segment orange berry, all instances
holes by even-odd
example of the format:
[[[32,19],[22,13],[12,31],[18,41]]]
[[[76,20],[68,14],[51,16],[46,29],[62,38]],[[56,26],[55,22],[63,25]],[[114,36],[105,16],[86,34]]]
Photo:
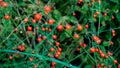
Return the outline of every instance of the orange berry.
[[[60,46],[60,42],[56,42],[56,46]]]
[[[31,57],[28,59],[31,61],[33,61],[33,58]]]
[[[52,53],[55,49],[54,48],[50,48],[50,50]]]
[[[11,56],[9,56],[9,59],[12,60],[14,58]]]
[[[57,35],[53,35],[52,37],[55,41],[57,39]]]
[[[82,31],[83,27],[82,29],[82,25],[78,25],[77,28],[78,31]]]
[[[63,30],[63,26],[61,24],[57,26],[57,30],[59,31],[62,31]]]
[[[53,19],[49,19],[48,22],[48,24],[52,24],[50,25],[54,24],[54,20]]]
[[[66,30],[70,30],[71,29],[71,25],[70,24],[66,24],[65,28],[66,26]]]
[[[95,48],[90,48],[90,53],[94,53],[95,52]]]
[[[26,23],[28,23],[28,18],[25,18],[24,21]]]
[[[85,26],[87,30],[89,28],[89,24],[87,24]]]
[[[34,19],[32,19],[32,23],[36,23],[36,20]]]
[[[79,35],[78,34],[74,34],[74,38],[77,39],[79,38]]]
[[[35,21],[36,20],[40,20],[42,18],[42,14],[38,13],[37,12],[34,16]]]
[[[4,16],[5,20],[9,20],[10,18],[10,16],[8,15],[6,15]]]
[[[63,50],[60,48],[58,48],[58,51],[61,52]]]
[[[40,38],[39,36],[37,39],[38,42],[41,42],[42,40],[41,36]]]
[[[3,2],[2,1],[1,6],[5,8],[8,7],[8,3],[7,2]]]
[[[114,63],[117,64],[119,62],[116,60],[114,60]]]

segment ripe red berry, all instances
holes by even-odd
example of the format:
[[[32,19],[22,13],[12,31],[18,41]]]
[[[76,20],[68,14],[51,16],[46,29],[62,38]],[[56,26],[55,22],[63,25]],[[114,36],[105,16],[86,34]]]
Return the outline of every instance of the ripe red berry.
[[[56,46],[60,46],[60,42],[56,42]]]
[[[50,50],[52,53],[55,49],[54,48],[50,48]]]
[[[54,66],[56,65],[56,62],[52,62],[51,65]]]
[[[55,58],[59,58],[60,55],[56,53],[55,56]]]
[[[87,24],[85,26],[87,30],[89,28],[89,24]]]
[[[57,35],[53,35],[52,37],[55,41],[57,39]]]
[[[54,24],[54,20],[53,19],[49,19],[48,22],[48,24],[52,24],[50,25]]]
[[[104,53],[100,53],[100,56],[103,58],[105,58],[105,54]]]
[[[99,37],[95,36],[94,35],[92,39],[95,41],[99,40]]]
[[[9,20],[10,18],[10,16],[8,15],[6,15],[4,16],[5,20]]]
[[[78,31],[82,31],[83,27],[82,29],[82,25],[78,25],[77,28]]]
[[[58,48],[58,51],[61,52],[63,50],[60,48]]]
[[[60,31],[64,30],[63,29],[63,24],[62,26],[61,24],[57,26],[57,30]]]
[[[18,48],[20,51],[24,51],[25,50],[25,46],[23,45],[19,45]]]
[[[114,60],[114,63],[117,64],[119,62],[116,60]]]
[[[42,40],[41,36],[40,38],[39,36],[37,39],[38,42],[41,42]]]
[[[33,57],[30,57],[29,60],[32,61],[33,61]]]
[[[107,16],[107,13],[104,13],[104,16]]]
[[[66,26],[66,30],[70,30],[71,29],[71,25],[70,24],[66,24],[65,28]]]
[[[24,21],[26,23],[28,23],[28,18],[25,18]]]
[[[2,1],[1,6],[6,8],[7,6],[8,8],[8,3],[7,2],[3,2]]]
[[[51,7],[49,6],[45,6],[44,8],[45,14],[49,14],[47,13],[51,12]]]
[[[95,52],[95,48],[90,48],[90,53],[94,53]]]
[[[11,56],[9,56],[9,59],[12,60],[14,58]]]
[[[74,34],[74,38],[77,39],[79,38],[79,35],[78,34]]]
[[[32,19],[32,23],[36,23],[36,20],[34,19]]]
[[[32,31],[34,29],[30,26],[28,26],[27,30],[30,31]]]
[[[38,13],[37,12],[34,16],[34,18],[36,21],[41,19],[42,18],[42,14]]]

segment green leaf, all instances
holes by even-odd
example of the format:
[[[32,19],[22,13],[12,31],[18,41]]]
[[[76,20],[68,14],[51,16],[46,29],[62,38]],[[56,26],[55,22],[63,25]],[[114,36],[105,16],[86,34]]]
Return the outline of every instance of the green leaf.
[[[120,21],[120,13],[118,13],[117,12],[116,17],[119,23]]]
[[[63,32],[60,36],[60,41],[62,41],[66,38],[66,34],[64,33]]]
[[[92,68],[92,65],[87,65],[83,68]]]
[[[104,41],[103,44],[105,46],[109,46],[111,44],[107,41]]]
[[[113,2],[119,4],[119,0],[110,0]]]

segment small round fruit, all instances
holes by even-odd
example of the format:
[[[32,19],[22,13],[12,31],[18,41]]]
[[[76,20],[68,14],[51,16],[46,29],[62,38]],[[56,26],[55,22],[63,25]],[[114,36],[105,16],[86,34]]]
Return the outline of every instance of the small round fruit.
[[[38,42],[41,42],[42,40],[41,36],[40,38],[39,36],[37,39]]]
[[[55,49],[54,48],[50,48],[50,50],[52,53]]]
[[[82,29],[82,25],[78,25],[77,28],[78,31],[82,31],[83,27]]]
[[[38,13],[37,12],[34,16],[34,18],[36,21],[41,19],[42,18],[42,14]]]
[[[1,6],[5,8],[8,7],[8,3],[7,2],[3,2],[2,1]]]
[[[10,16],[9,15],[5,15],[4,18],[5,20],[9,20],[10,18]]]
[[[71,25],[70,24],[66,24],[65,28],[66,26],[66,30],[70,30],[71,29]]]
[[[85,26],[87,30],[89,28],[89,24],[87,24]]]
[[[47,13],[51,12],[51,7],[49,6],[45,6],[44,8],[45,14],[49,14]]]
[[[34,29],[30,26],[28,26],[27,30],[30,31],[32,31]]]
[[[24,21],[26,23],[28,23],[28,18],[25,18]]]
[[[58,48],[58,51],[61,52],[62,50],[62,48]]]
[[[74,34],[74,38],[77,39],[79,39],[79,35],[78,34]]]
[[[100,53],[100,56],[103,58],[105,58],[105,54],[104,53]]]
[[[95,52],[95,48],[90,48],[90,53],[94,53]]]
[[[36,23],[36,20],[34,19],[32,19],[32,23]]]
[[[51,65],[54,66],[56,65],[56,62],[52,62]]]
[[[57,39],[57,35],[53,35],[52,37],[55,41]]]
[[[60,42],[56,42],[56,46],[60,46]]]
[[[54,25],[54,20],[53,19],[49,19],[48,22],[48,24],[52,25],[53,23]]]
[[[57,26],[57,30],[60,31],[64,30],[63,29],[63,24],[62,26],[61,24]]]
[[[11,56],[9,56],[9,59],[12,60],[14,58]]]
[[[117,64],[119,62],[116,60],[114,60],[114,63]]]

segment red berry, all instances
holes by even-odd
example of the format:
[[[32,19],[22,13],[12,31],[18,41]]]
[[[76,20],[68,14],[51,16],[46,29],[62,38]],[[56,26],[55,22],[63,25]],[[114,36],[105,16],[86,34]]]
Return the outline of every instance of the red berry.
[[[24,21],[26,23],[28,23],[28,18],[25,18]]]
[[[66,24],[66,26],[65,26],[67,30],[70,30],[71,29],[71,25],[70,24]]]
[[[95,48],[90,48],[90,53],[94,53],[95,52]]]
[[[57,35],[53,35],[52,37],[55,41],[57,39]]]
[[[74,34],[74,38],[77,39],[79,38],[79,35],[78,34]]]
[[[87,24],[85,26],[87,30],[89,28],[89,24]]]
[[[9,59],[12,60],[14,58],[11,56],[9,56]]]
[[[32,23],[36,23],[36,20],[34,19],[32,19]]]
[[[38,42],[41,42],[42,40],[41,36],[40,38],[39,36],[37,39]]]
[[[50,48],[50,50],[52,53],[55,49],[54,48]]]
[[[58,51],[61,52],[63,50],[60,48],[58,48]]]
[[[33,61],[33,58],[31,57],[28,59],[31,61]]]
[[[53,19],[49,19],[48,22],[48,24],[52,24],[50,25],[54,24],[54,20]]]
[[[30,31],[32,31],[34,29],[30,26],[28,26],[27,30]]]
[[[56,62],[52,62],[51,65],[54,66],[56,65]]]
[[[105,56],[105,54],[104,53],[100,53],[100,55],[103,59]]]
[[[59,31],[62,31],[63,30],[63,26],[61,24],[57,26],[57,30]]]
[[[36,20],[40,20],[42,18],[42,14],[38,13],[37,12],[34,16],[35,21]]]
[[[3,2],[2,1],[1,6],[6,8],[7,6],[8,8],[8,3],[7,2]]]
[[[6,15],[4,16],[5,20],[9,20],[10,18],[10,16],[8,15]]]
[[[49,14],[47,13],[51,12],[51,7],[49,6],[45,6],[44,8],[45,14]]]
[[[82,31],[83,27],[82,29],[82,25],[78,25],[77,28],[78,31]]]
[[[114,60],[114,63],[117,64],[119,62],[116,60]]]
[[[60,42],[56,42],[56,46],[60,46]]]

